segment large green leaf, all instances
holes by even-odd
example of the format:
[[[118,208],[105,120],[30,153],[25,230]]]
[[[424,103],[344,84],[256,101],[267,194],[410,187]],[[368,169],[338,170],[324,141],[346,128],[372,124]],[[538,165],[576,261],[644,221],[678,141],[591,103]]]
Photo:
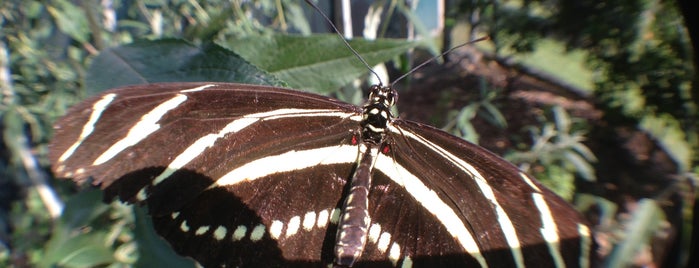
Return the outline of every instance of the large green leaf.
[[[331,92],[368,72],[367,68],[358,60],[336,35],[315,35],[307,37],[282,35],[251,36],[224,44],[243,56],[244,60],[235,53],[215,44],[196,46],[181,40],[172,39],[151,41],[140,41],[130,44],[104,50],[93,62],[87,73],[86,86],[89,95],[111,88],[126,85],[159,82],[210,81],[285,86],[284,80],[290,87],[317,92]],[[356,39],[349,43],[372,65],[386,61],[416,46],[419,43],[386,39],[371,41]]]
[[[88,71],[85,84],[88,94],[92,95],[107,89],[127,85],[160,82],[193,82],[200,81],[223,82],[231,82],[280,86],[284,85],[281,81],[250,64],[231,51],[214,44],[196,46],[181,40],[171,39],[151,41],[140,41],[125,45],[104,50],[94,60]]]
[[[341,40],[337,35],[329,34],[306,36],[274,35],[252,36],[230,41],[222,45],[228,47],[253,64],[288,83],[291,87],[316,92],[332,92],[345,85],[369,71]],[[392,39],[380,39],[371,41],[362,39],[354,39],[349,42],[354,49],[372,66],[389,60],[419,45],[419,43]]]
[[[57,264],[63,267],[92,267],[112,263],[116,260],[115,259],[112,252],[111,245],[106,245],[105,242],[108,235],[108,228],[100,228],[96,225],[90,224],[108,210],[108,206],[100,202],[102,194],[97,188],[79,193],[67,201],[63,212],[52,233],[52,236],[46,246],[45,256],[40,261],[38,267],[51,267]]]

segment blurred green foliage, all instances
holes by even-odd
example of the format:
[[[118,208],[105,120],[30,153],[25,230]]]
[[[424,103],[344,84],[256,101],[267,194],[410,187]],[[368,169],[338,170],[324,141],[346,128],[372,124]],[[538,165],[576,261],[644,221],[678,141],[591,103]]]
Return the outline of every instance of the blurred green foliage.
[[[596,1],[592,0],[566,1],[529,0],[525,1],[491,1],[463,0],[458,2],[459,9],[453,10],[454,16],[472,23],[474,32],[489,34],[494,39],[495,49],[503,56],[522,57],[517,54],[537,53],[540,48],[547,49],[552,41],[564,44],[569,51],[585,51],[584,63],[591,74],[594,95],[600,100],[607,120],[612,124],[639,126],[653,134],[671,131],[676,133],[669,138],[665,135],[656,136],[670,151],[683,172],[691,171],[699,162],[698,110],[699,90],[693,83],[696,72],[692,62],[692,47],[681,14],[674,3],[657,0]],[[648,118],[659,118],[677,122],[672,130],[665,128],[645,128],[649,124],[638,124]],[[544,69],[557,69],[561,63],[557,62],[553,66],[540,62]],[[682,140],[673,139],[679,135],[684,136]],[[584,82],[575,82],[580,85],[589,84]],[[546,61],[546,57],[535,58]],[[570,73],[574,76],[580,73]]]

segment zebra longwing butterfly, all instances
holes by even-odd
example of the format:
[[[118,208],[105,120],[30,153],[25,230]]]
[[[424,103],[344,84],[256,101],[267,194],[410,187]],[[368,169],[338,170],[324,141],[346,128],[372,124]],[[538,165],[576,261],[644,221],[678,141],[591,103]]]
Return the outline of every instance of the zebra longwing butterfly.
[[[78,104],[56,123],[50,156],[55,174],[81,182],[91,179],[104,189],[106,201],[118,196],[123,201],[147,204],[156,230],[180,254],[190,256],[206,267],[225,266],[304,266],[318,267],[334,263],[338,266],[459,267],[489,266],[494,267],[586,267],[592,244],[589,230],[581,216],[563,200],[508,162],[482,148],[430,126],[392,117],[390,109],[398,97],[391,87],[373,86],[366,105],[359,107],[326,97],[282,88],[230,83],[156,83],[112,89]]]

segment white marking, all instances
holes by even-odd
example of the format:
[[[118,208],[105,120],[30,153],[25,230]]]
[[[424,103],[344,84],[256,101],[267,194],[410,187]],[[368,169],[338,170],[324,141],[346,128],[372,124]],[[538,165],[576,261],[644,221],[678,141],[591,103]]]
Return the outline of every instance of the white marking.
[[[394,265],[392,266],[396,266],[401,254],[400,247],[397,243],[393,243],[390,248],[388,257],[391,262]]]
[[[181,231],[185,232],[189,232],[190,229],[188,225],[187,226],[187,221],[185,220],[181,223],[180,227]]]
[[[219,241],[224,239],[227,233],[227,228],[223,226],[220,226],[216,228],[213,234],[213,236],[216,240],[220,240]]]
[[[393,266],[397,266],[399,260],[401,255],[401,249],[400,245],[396,242],[391,243],[391,234],[387,232],[381,232],[382,228],[380,224],[374,222],[369,228],[368,234],[367,236],[369,241],[376,244],[378,250],[383,254],[388,250],[388,259],[392,262]],[[406,256],[406,259],[404,259],[402,267],[412,267],[412,260],[409,259],[409,256]],[[388,248],[390,243],[390,249]]]
[[[391,241],[391,234],[387,233],[388,232],[383,232],[380,236],[378,241],[377,244],[377,248],[382,254],[386,252]]]
[[[590,231],[588,227],[584,224],[578,223],[578,231],[580,235],[581,243],[581,254],[579,262],[581,267],[585,268],[590,267],[589,261],[590,255],[589,257],[590,252],[589,250],[591,246],[591,242]]]
[[[176,108],[185,101],[187,100],[187,96],[180,94],[179,94],[159,105],[149,112],[141,117],[140,121],[133,126],[125,137],[115,143],[94,161],[93,166],[102,164],[116,156],[117,154],[141,141],[160,128],[160,126],[157,122],[168,112]]]
[[[212,187],[219,186],[235,185],[244,181],[250,181],[280,172],[286,172],[303,169],[319,165],[325,165],[345,163],[355,163],[357,152],[357,147],[352,145],[340,145],[300,151],[290,151],[277,155],[264,157],[250,162],[229,172],[217,180]]]
[[[283,227],[284,224],[282,222],[278,220],[274,220],[270,226],[269,231],[271,237],[276,240],[281,236],[281,234]]]
[[[88,120],[85,124],[76,142],[73,144],[59,157],[58,162],[62,162],[68,159],[82,143],[94,130],[95,125],[109,104],[115,99],[117,95],[113,93],[111,93],[103,96],[99,101],[95,102],[92,108],[92,112]]]
[[[365,126],[371,130],[371,131],[381,133],[385,132],[385,129],[383,128],[374,127],[373,125],[367,125]]]
[[[329,117],[350,118],[354,121],[362,121],[356,119],[357,115],[353,113],[349,113],[343,112],[337,110],[329,109],[299,109],[293,108],[291,109],[279,109],[261,113],[251,114],[244,117],[253,118],[259,118],[265,121],[279,119],[283,118],[304,117]]]
[[[371,225],[369,229],[368,236],[370,242],[375,243],[377,242],[380,236],[381,232],[381,226],[377,223],[375,223]]]
[[[413,174],[387,157],[378,157],[376,167],[381,170],[397,183],[402,186],[420,203],[431,212],[462,245],[466,250],[478,260],[481,266],[488,266],[471,233],[466,229],[465,225],[452,209],[433,191],[427,187]],[[410,131],[397,128],[393,125],[388,125],[389,131],[408,137],[424,145],[444,157],[474,179],[483,194],[494,206],[499,224],[518,267],[524,267],[524,263],[520,244],[514,227],[509,217],[496,199],[492,189],[484,178],[474,167],[443,148]],[[397,178],[402,178],[401,182]]]
[[[262,238],[265,233],[265,226],[261,224],[255,226],[252,231],[250,235],[250,239],[254,242],[256,242],[262,239]]]
[[[77,175],[83,174],[85,171],[85,169],[84,168],[80,168],[76,170],[75,173]]]
[[[313,228],[315,224],[316,220],[316,213],[313,211],[309,211],[304,215],[303,226],[304,230],[309,231],[311,231]]]
[[[541,191],[533,182],[529,177],[529,176],[522,172],[519,173],[519,174],[522,179],[533,189],[538,192],[542,192]]]
[[[352,202],[354,198],[354,193],[351,191],[349,191],[353,193],[350,193],[347,197],[347,201],[346,199],[345,204],[347,204],[352,203]],[[348,208],[346,207],[345,209],[347,210]],[[352,191],[354,189],[353,187]]]
[[[144,187],[139,190],[139,191],[136,195],[137,202],[138,201],[142,201],[146,200],[147,196],[145,187]]]
[[[217,133],[205,135],[197,140],[176,157],[168,166],[165,171],[155,178],[152,183],[154,185],[158,184],[186,165],[206,150],[214,145],[216,141],[231,133],[236,133],[245,128],[257,122],[286,118],[313,116],[338,117],[343,118],[351,118],[354,114],[350,113],[340,112],[328,109],[280,109],[272,111],[247,115],[241,118],[234,120],[228,124]]]
[[[209,87],[213,87],[216,86],[212,84],[208,84],[206,85],[205,85],[190,89],[182,90],[179,92],[184,93],[195,92],[204,90],[204,89]]]
[[[233,235],[232,237],[233,241],[238,241],[245,237],[247,233],[247,227],[243,225],[239,225],[234,231]]]
[[[180,212],[174,212],[171,214],[171,218],[174,219],[175,219],[179,216]]]
[[[200,138],[187,148],[170,163],[163,173],[162,173],[153,180],[152,185],[156,185],[158,184],[173,174],[173,173],[187,164],[207,149],[213,146],[217,140],[230,133],[235,133],[248,126],[258,121],[260,119],[252,118],[241,118],[233,121],[224,127],[222,130],[215,134],[209,134]]]
[[[410,256],[406,256],[403,261],[401,268],[412,268],[413,264],[413,262]]]
[[[477,260],[482,267],[487,267],[487,264],[476,243],[473,236],[466,228],[464,223],[457,215],[435,192],[430,189],[420,180],[416,176],[388,158],[379,156],[375,168],[380,170],[395,182],[404,187],[409,194],[424,207],[429,210],[455,239],[461,243],[462,247]]]
[[[565,267],[565,264],[559,250],[559,237],[557,231],[557,226],[554,220],[550,210],[542,194],[534,193],[532,195],[535,204],[539,211],[541,216],[542,226],[540,230],[543,237],[547,244],[550,253],[554,261],[556,267]]]
[[[286,237],[290,237],[295,235],[298,231],[300,226],[300,218],[299,216],[295,216],[290,219],[288,224],[287,225]]]
[[[323,210],[319,212],[318,215],[317,223],[316,223],[318,228],[324,228],[327,224],[329,220],[329,214],[328,210]]]
[[[209,226],[203,226],[199,227],[195,232],[195,235],[202,235],[207,232],[210,228]]]
[[[334,208],[331,214],[330,221],[330,223],[335,224],[337,224],[339,221],[340,216],[341,212],[339,208]]]

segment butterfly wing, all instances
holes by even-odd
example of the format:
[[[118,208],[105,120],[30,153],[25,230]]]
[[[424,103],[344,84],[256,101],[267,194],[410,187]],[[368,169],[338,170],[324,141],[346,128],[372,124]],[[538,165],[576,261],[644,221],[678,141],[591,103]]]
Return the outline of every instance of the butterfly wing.
[[[391,139],[389,152],[379,156],[375,166],[373,184],[369,202],[373,225],[370,229],[369,243],[365,258],[388,259],[398,265],[409,263],[419,266],[441,265],[446,266],[463,265],[505,267],[551,267],[563,264],[569,267],[587,266],[591,240],[584,219],[566,202],[520,171],[515,166],[486,150],[435,128],[417,123],[403,120],[395,120],[389,127]]]
[[[156,230],[170,242],[178,253],[191,256],[207,266],[258,264],[278,265],[287,262],[320,263],[322,247],[308,247],[324,242],[347,179],[351,176],[357,149],[350,141],[358,126],[360,108],[321,96],[270,87],[217,83],[172,83],[133,86],[108,91],[74,107],[57,123],[50,156],[56,176],[71,177],[78,181],[92,180],[105,189],[105,198],[109,200],[116,196],[125,201],[146,203],[153,218]],[[327,256],[325,264],[333,259]]]

